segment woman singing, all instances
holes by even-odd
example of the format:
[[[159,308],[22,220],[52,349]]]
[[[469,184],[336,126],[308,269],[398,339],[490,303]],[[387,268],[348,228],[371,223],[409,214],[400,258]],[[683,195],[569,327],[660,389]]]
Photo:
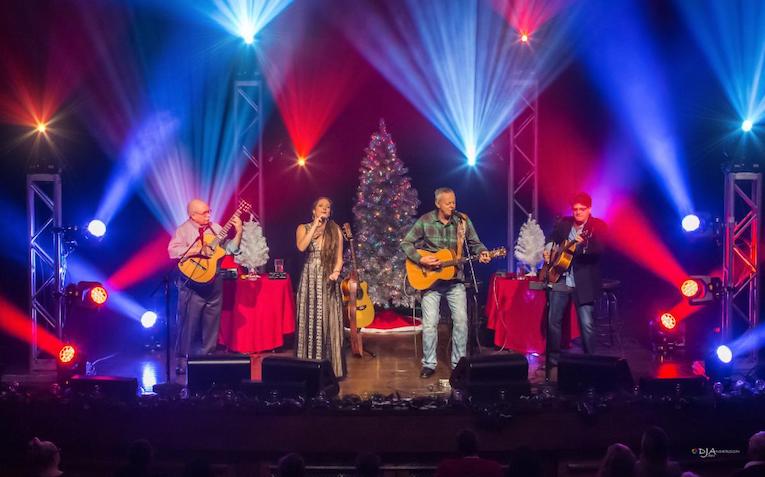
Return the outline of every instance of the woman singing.
[[[308,252],[301,275],[297,296],[298,306],[297,357],[305,359],[330,359],[335,375],[339,377],[343,376],[342,353],[343,327],[341,290],[338,281],[343,262],[343,242],[340,227],[330,219],[332,201],[325,197],[320,197],[314,202],[312,211],[313,219],[311,223],[298,225],[296,232],[296,247],[302,252]]]

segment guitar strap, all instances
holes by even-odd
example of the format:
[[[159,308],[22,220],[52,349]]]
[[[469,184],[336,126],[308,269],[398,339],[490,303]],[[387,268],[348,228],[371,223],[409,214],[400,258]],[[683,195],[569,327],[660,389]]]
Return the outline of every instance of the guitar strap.
[[[457,234],[457,243],[456,258],[458,259],[462,258],[463,246],[465,235],[465,221],[458,217]]]

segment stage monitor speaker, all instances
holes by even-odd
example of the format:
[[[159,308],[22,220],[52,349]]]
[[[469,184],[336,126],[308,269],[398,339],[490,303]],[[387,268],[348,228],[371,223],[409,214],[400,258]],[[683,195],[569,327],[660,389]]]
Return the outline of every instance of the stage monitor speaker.
[[[188,389],[194,392],[205,392],[215,388],[225,388],[236,389],[243,381],[251,379],[251,361],[249,355],[237,354],[228,354],[226,355],[209,355],[189,358],[187,364]]]
[[[68,383],[71,389],[75,394],[90,395],[102,395],[108,398],[126,402],[130,402],[136,400],[137,396],[138,383],[136,378],[119,377],[109,376],[94,376],[74,375],[69,378]]]
[[[702,376],[695,376],[691,377],[665,378],[641,378],[639,382],[641,393],[646,394],[660,396],[700,396],[705,394],[706,390],[706,379]]]
[[[503,353],[499,354],[483,355],[461,358],[451,375],[450,380],[451,387],[459,389],[467,384],[477,384],[519,382],[528,382],[528,362],[525,355],[512,353]]]
[[[631,390],[634,382],[626,359],[618,357],[590,355],[568,354],[561,354],[558,366],[558,387],[560,392],[564,394],[577,394],[593,389],[598,392],[612,392],[622,390]]]
[[[273,356],[264,358],[262,362],[262,382],[268,384],[294,384],[303,385],[306,398],[315,397],[321,392],[330,397],[339,394],[339,387],[336,377],[328,360],[315,361],[288,357]]]
[[[520,354],[501,353],[503,354],[483,355],[461,358],[451,375],[450,383],[453,388],[465,391],[471,398],[472,402],[490,402],[507,400],[530,394],[530,385],[528,379],[528,362],[525,356]]]

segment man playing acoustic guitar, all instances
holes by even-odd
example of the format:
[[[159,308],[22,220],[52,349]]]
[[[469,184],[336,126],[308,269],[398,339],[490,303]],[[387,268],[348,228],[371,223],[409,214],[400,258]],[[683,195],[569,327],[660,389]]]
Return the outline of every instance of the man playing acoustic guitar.
[[[420,217],[411,228],[401,243],[401,247],[408,259],[427,267],[437,268],[440,262],[436,257],[428,255],[423,256],[416,250],[421,249],[433,252],[443,249],[456,250],[459,256],[465,237],[471,254],[480,254],[479,260],[483,263],[488,263],[491,258],[487,249],[481,242],[470,219],[466,216],[456,211],[456,199],[454,191],[443,186],[435,191],[435,203],[436,209]],[[435,372],[437,361],[436,353],[438,336],[437,331],[441,298],[445,296],[450,308],[453,322],[452,333],[452,350],[450,362],[452,369],[456,366],[460,358],[466,355],[467,337],[467,302],[461,267],[453,280],[440,281],[424,292],[422,298],[423,332],[423,353],[421,378],[430,378]]]
[[[191,353],[192,346],[201,325],[202,343],[201,354],[210,354],[215,350],[218,338],[222,301],[222,281],[217,272],[209,283],[198,283],[191,279],[181,276],[178,281],[179,294],[178,299],[178,332],[176,348],[179,364],[176,368],[176,374],[183,374],[186,368],[179,363]],[[221,232],[222,226],[210,221],[210,207],[200,199],[193,199],[187,206],[189,219],[178,227],[168,246],[168,253],[171,259],[183,260],[192,257],[210,257],[213,253],[211,247],[202,241],[206,236],[213,236]],[[236,214],[230,221],[236,232],[234,238],[223,243],[226,253],[238,254],[242,231],[242,222]]]
[[[606,224],[601,220],[591,216],[592,199],[588,194],[580,192],[571,199],[572,216],[565,217],[556,222],[548,239],[544,253],[545,263],[550,261],[553,244],[560,244],[567,240],[572,241],[576,244],[570,266],[560,277],[549,292],[549,305],[547,347],[550,365],[555,367],[559,358],[562,320],[569,301],[569,297],[573,295],[580,327],[583,351],[587,354],[593,353],[593,318],[594,304],[600,293],[602,285],[600,269],[600,258],[604,248],[607,230]]]

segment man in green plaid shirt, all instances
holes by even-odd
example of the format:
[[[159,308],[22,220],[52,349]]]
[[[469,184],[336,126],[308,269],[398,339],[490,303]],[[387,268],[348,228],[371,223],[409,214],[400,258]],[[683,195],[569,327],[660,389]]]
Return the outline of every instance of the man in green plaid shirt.
[[[456,252],[458,241],[458,226],[462,221],[469,251],[463,251],[463,256],[469,253],[473,255],[479,254],[479,260],[483,263],[489,263],[490,257],[487,249],[481,242],[470,219],[455,213],[456,205],[456,196],[452,189],[443,187],[435,190],[435,201],[436,209],[420,217],[415,223],[402,241],[401,248],[409,259],[426,266],[435,267],[439,266],[439,260],[433,256],[421,256],[416,249],[421,249],[434,252],[446,248]],[[466,356],[467,338],[467,304],[465,287],[463,281],[464,273],[461,266],[454,280],[439,281],[430,289],[424,292],[421,300],[423,321],[423,353],[421,378],[430,378],[436,370],[437,329],[441,297],[445,295],[451,311],[453,324],[452,331],[452,350],[450,362],[452,370],[462,356]]]

